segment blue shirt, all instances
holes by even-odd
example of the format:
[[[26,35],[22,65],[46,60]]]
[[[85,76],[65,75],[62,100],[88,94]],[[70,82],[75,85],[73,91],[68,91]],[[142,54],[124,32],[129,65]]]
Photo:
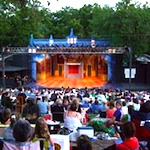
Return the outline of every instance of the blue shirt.
[[[92,113],[98,114],[100,112],[101,104],[96,104],[94,103],[91,105]]]
[[[38,105],[39,106],[40,114],[47,114],[48,113],[48,109],[49,105],[48,102],[44,102],[40,101]]]
[[[12,129],[9,125],[9,127],[6,127],[4,130],[3,134],[3,138],[6,140],[14,140],[15,141],[14,137],[13,136],[13,127]]]
[[[122,109],[120,108],[118,109],[114,112],[114,117],[116,117],[116,121],[120,121],[120,120],[122,116]]]

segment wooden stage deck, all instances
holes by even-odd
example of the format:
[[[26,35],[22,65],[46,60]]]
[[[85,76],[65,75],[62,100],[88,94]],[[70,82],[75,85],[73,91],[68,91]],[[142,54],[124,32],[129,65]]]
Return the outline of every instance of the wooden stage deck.
[[[97,87],[101,87],[107,82],[105,81],[104,81],[101,79],[97,77],[80,78],[72,78],[56,77],[50,77],[44,80],[40,80],[37,82],[37,86],[40,86],[50,88],[62,88],[60,87],[68,88],[66,87],[73,88],[86,88],[84,87],[90,88]]]

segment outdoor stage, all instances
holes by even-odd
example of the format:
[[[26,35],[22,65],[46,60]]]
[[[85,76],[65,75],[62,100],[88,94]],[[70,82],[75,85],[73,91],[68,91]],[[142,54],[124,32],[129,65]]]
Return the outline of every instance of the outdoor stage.
[[[60,87],[69,88],[67,87],[74,88],[83,88],[87,87],[88,88],[99,87],[103,87],[103,86],[106,82],[101,79],[97,77],[93,77],[79,78],[72,78],[56,77],[50,77],[45,80],[40,80],[37,82],[37,86],[45,87],[50,88],[62,88]]]

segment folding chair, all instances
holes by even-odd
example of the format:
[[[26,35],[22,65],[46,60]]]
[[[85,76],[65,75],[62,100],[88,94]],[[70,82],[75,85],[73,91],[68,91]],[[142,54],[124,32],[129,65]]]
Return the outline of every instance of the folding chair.
[[[16,98],[16,102],[15,111],[22,114],[24,106],[24,100],[23,96],[17,96]]]
[[[57,143],[54,143],[54,146],[50,146],[48,141],[44,138],[37,138],[33,139],[34,143],[33,141],[34,144],[36,141],[39,141],[40,145],[40,150],[54,150],[52,149],[57,150],[61,150],[61,146]]]
[[[53,105],[55,106],[51,106],[51,111],[53,120],[56,121],[64,122],[64,107],[62,106]]]
[[[40,145],[39,141],[38,141],[31,143],[29,142],[28,144],[24,144],[24,145],[20,143],[20,144],[16,142],[11,143],[13,142],[3,141],[3,145],[2,148],[3,146],[2,150],[29,150],[33,149],[40,150]]]

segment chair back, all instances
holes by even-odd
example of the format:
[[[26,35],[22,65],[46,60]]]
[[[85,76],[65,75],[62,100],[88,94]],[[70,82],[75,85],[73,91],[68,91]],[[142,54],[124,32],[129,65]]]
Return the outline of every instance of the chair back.
[[[144,141],[150,139],[150,113],[145,113],[133,110],[132,115],[131,117],[133,122],[135,123],[136,129],[136,137],[137,137],[139,141]]]
[[[23,96],[17,96],[16,98],[16,102],[15,111],[21,113],[23,112],[24,103],[24,99]]]
[[[55,122],[56,121],[64,122],[64,109],[63,105],[59,106],[55,105],[53,106],[52,104],[51,108],[52,118]]]
[[[54,150],[52,149],[57,150],[61,150],[61,146],[57,143],[54,143],[54,147],[50,145],[49,144],[48,140],[47,140],[44,138],[34,138],[33,140],[34,142],[32,143],[35,143],[35,141],[39,141],[40,143],[40,149],[43,150],[43,149],[48,150]]]
[[[29,150],[33,149],[40,150],[40,145],[39,141],[38,141],[31,143],[26,144],[22,145],[24,144],[14,143],[16,142],[13,143],[5,141],[3,141],[3,150]]]
[[[101,118],[106,118],[106,112],[100,111],[99,113]]]

